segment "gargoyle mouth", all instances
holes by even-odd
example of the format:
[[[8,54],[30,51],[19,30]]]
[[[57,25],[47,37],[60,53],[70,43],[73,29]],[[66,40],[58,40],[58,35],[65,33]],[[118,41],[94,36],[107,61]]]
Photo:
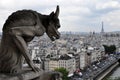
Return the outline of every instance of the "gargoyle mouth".
[[[55,40],[60,38],[60,35],[55,35],[57,36],[50,36],[50,38],[52,41],[56,41]]]
[[[46,32],[48,36],[51,40],[51,41],[55,41],[55,40],[60,38],[60,33],[57,31],[53,33],[52,32],[50,33],[51,32]]]

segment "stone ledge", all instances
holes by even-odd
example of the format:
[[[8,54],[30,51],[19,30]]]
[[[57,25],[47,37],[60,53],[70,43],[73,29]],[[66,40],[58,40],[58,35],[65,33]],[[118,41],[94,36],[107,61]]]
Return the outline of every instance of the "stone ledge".
[[[63,80],[61,79],[62,75],[62,74],[58,72],[52,72],[54,71],[49,72],[45,72],[42,70],[38,72],[35,72],[30,70],[26,70],[24,71],[20,72],[22,73],[14,74],[6,74],[0,73],[0,80],[57,80],[55,79],[59,80]]]
[[[32,71],[28,70],[30,71],[25,71],[21,73],[17,74],[4,74],[0,73],[0,80],[29,80],[34,79],[41,76],[41,74],[42,76],[44,72],[43,71],[37,72]]]

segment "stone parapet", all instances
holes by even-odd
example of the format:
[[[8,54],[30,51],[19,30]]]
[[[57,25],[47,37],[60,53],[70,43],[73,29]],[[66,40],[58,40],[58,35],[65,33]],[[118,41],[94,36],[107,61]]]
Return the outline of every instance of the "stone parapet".
[[[61,74],[58,72],[46,72],[42,71],[36,72],[29,70],[25,71],[24,71],[20,73],[16,74],[8,74],[0,73],[0,80],[57,80],[55,79],[59,80],[63,80],[61,78]]]

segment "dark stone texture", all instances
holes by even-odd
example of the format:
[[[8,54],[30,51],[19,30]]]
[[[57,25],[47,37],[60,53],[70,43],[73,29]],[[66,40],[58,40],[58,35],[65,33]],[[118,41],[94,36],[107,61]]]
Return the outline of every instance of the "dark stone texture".
[[[30,57],[30,55],[28,52],[27,46],[30,41],[36,36],[41,36],[45,33],[47,34],[49,38],[53,41],[60,38],[60,33],[58,32],[58,28],[60,28],[59,17],[58,19],[59,11],[59,6],[57,6],[55,13],[53,12],[52,11],[50,15],[43,15],[35,11],[31,10],[23,10],[17,11],[11,14],[6,21],[3,27],[3,32],[0,47],[0,80],[57,80],[55,79],[60,80],[59,78],[61,77],[60,73],[56,72],[43,72],[43,70],[41,70],[34,65]],[[22,63],[23,65],[24,58],[30,68],[29,70],[24,68],[23,69]]]
[[[20,73],[16,74],[2,74],[1,72],[0,76],[0,80],[62,80],[61,77],[62,75],[60,73],[56,72],[47,72],[41,71],[37,72],[31,71],[27,70],[29,71],[24,71]]]
[[[42,74],[44,73],[40,71],[40,72],[26,71],[24,71],[24,72],[16,74],[5,74],[4,73],[2,74],[1,72],[0,76],[0,80],[29,80],[34,79],[38,77]]]
[[[24,60],[23,58],[25,58],[26,61],[30,68],[35,72],[39,72],[39,68],[35,67],[30,57],[30,54],[28,52],[27,46],[30,41],[36,36],[42,36],[46,31],[46,33],[51,40],[53,41],[60,38],[60,33],[58,32],[58,28],[60,28],[59,17],[58,19],[59,11],[59,6],[57,6],[55,13],[53,12],[49,15],[43,15],[35,11],[31,10],[22,10],[12,13],[8,18],[5,23],[3,27],[3,32],[1,41],[0,50],[0,73],[21,73],[22,69],[22,65]]]

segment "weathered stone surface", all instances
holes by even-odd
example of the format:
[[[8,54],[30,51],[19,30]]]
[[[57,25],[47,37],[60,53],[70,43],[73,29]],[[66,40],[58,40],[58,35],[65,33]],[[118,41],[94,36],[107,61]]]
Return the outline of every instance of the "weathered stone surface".
[[[39,37],[43,35],[45,33],[47,34],[49,38],[53,41],[60,38],[60,34],[58,30],[59,27],[60,29],[59,17],[58,19],[59,11],[59,6],[57,6],[56,9],[55,13],[53,12],[52,11],[50,15],[43,15],[35,11],[31,10],[21,10],[14,12],[10,15],[6,21],[3,26],[3,30],[1,42],[0,47],[0,72],[3,73],[17,73],[21,72],[22,68],[22,65],[25,59],[26,62],[33,71],[39,71],[39,67],[38,69],[33,63],[33,60],[32,62],[27,46],[28,48],[28,43],[33,40],[34,37],[39,36]]]
[[[33,40],[33,38],[37,36],[41,36],[45,33],[47,34],[49,38],[53,41],[60,38],[60,34],[58,30],[59,27],[60,29],[59,17],[58,19],[59,11],[59,6],[57,6],[55,12],[51,12],[51,14],[49,15],[43,15],[35,11],[31,10],[23,10],[17,11],[11,14],[6,21],[3,27],[3,32],[1,41],[0,46],[0,80],[56,80],[60,75],[59,73],[55,72],[46,72],[42,71],[34,65],[32,60],[31,60],[29,52],[27,48],[28,47],[28,43]],[[22,65],[24,61],[24,58],[26,62],[31,69],[32,70],[23,70],[23,66]]]
[[[0,73],[0,80],[57,80],[55,79],[59,80],[63,80],[61,78],[62,75],[58,72],[45,72],[41,70],[42,71],[36,72],[30,70],[26,70],[28,71],[24,71],[18,74],[8,74]]]
[[[24,71],[24,72],[17,74],[6,74],[2,73],[4,74],[0,73],[0,80],[29,80],[34,79],[41,76],[43,73],[43,71],[36,72],[32,71]]]

